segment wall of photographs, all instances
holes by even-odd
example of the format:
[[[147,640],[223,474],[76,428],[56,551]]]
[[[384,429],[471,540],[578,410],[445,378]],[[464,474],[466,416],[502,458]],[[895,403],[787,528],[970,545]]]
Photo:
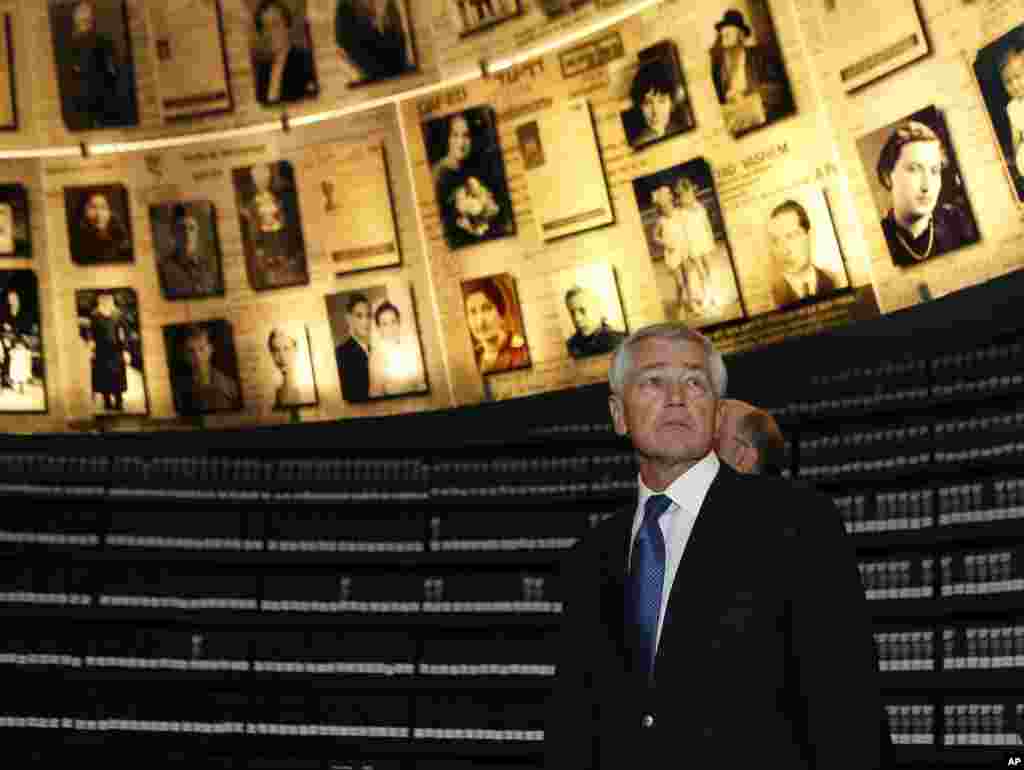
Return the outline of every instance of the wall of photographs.
[[[134,0],[0,0],[0,277],[0,429],[13,432],[242,426],[413,412],[567,388],[604,379],[610,351],[626,333],[654,320],[681,319],[708,332],[724,351],[741,351],[913,305],[1021,268],[1024,258],[1024,0],[837,3],[833,0],[665,0],[601,32],[507,67],[500,60],[631,7],[626,0],[179,0],[153,4]],[[238,129],[231,137],[105,153],[105,145]],[[491,74],[434,87],[482,67]],[[39,148],[66,148],[64,156],[44,157]],[[305,120],[338,109],[342,117]]]

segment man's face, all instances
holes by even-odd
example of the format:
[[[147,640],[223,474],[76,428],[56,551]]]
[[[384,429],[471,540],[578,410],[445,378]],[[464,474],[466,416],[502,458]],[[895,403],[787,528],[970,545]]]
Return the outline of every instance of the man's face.
[[[199,249],[199,224],[196,218],[190,214],[186,214],[182,219],[177,222],[177,237],[181,248],[185,254],[190,256],[198,253]]]
[[[94,24],[94,11],[90,2],[80,2],[74,9],[72,14],[73,30],[73,35],[77,36],[89,34],[93,30]]]
[[[1001,76],[1008,95],[1012,99],[1024,98],[1024,53],[1011,55],[1007,60],[1001,72]]]
[[[699,343],[686,340],[667,340],[655,337],[638,340],[630,349],[632,364],[621,395],[613,395],[610,400],[614,428],[619,435],[628,435],[642,460],[653,460],[675,464],[696,462],[705,456],[712,447],[717,418],[718,399],[713,389],[703,348]]]
[[[465,118],[461,116],[454,117],[450,124],[450,130],[448,140],[448,154],[451,159],[460,163],[464,161],[469,155],[471,148],[471,137],[468,123]]]
[[[641,109],[645,120],[649,128],[656,134],[662,134],[666,130],[671,114],[673,103],[670,94],[661,91],[649,90],[643,97],[641,104]]]
[[[275,232],[282,229],[283,225],[280,206],[275,196],[271,192],[263,190],[255,196],[254,201],[259,228],[263,232]]]
[[[577,331],[584,336],[589,337],[599,330],[601,323],[600,314],[597,301],[586,291],[578,291],[567,302],[567,307],[573,323]]]
[[[87,203],[85,211],[85,218],[90,225],[97,230],[104,232],[107,230],[111,217],[111,211],[109,203],[104,195],[96,194],[90,197]]]
[[[400,322],[397,314],[390,310],[387,310],[379,315],[378,328],[381,338],[390,342],[397,342],[400,337]]]
[[[186,359],[194,371],[205,368],[209,365],[213,352],[213,348],[208,337],[204,332],[197,335],[187,338],[184,344],[184,350]]]
[[[272,335],[270,347],[272,358],[276,367],[284,374],[293,368],[293,363],[295,359],[297,351],[296,344],[287,333],[277,331]]]
[[[903,146],[891,175],[891,189],[894,211],[899,221],[912,221],[930,217],[937,203],[942,181],[942,159],[940,143],[936,141],[914,141]]]
[[[742,44],[742,29],[730,24],[720,28],[719,35],[722,46],[728,48],[736,47]]]
[[[10,204],[6,203],[0,203],[0,253],[10,253],[13,249],[14,245],[13,222],[13,210]]]
[[[12,290],[7,293],[7,301],[11,315],[17,315],[20,309],[20,297],[16,291]]]
[[[784,273],[793,274],[799,273],[808,268],[811,263],[812,240],[809,231],[804,229],[797,212],[790,210],[784,210],[769,219],[767,228],[770,251],[776,264]]]
[[[290,30],[286,16],[277,5],[270,5],[264,11],[261,17],[262,27],[268,39],[272,52],[281,53],[286,52],[290,45]]]
[[[98,311],[101,315],[108,316],[113,314],[115,307],[114,299],[112,295],[108,294],[101,294],[98,298]]]
[[[504,329],[503,320],[496,306],[484,292],[477,291],[470,294],[466,299],[466,311],[469,328],[474,338],[481,342],[485,342],[495,347]]]
[[[347,315],[348,323],[353,335],[358,339],[365,342],[368,338],[370,333],[371,315],[369,304],[364,302],[358,302]]]

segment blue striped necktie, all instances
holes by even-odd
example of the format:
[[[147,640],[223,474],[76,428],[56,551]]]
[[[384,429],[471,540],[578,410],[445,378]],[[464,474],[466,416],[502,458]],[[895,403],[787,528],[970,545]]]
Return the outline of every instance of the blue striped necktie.
[[[648,679],[652,678],[665,569],[666,551],[665,543],[658,519],[672,504],[671,498],[662,494],[654,494],[646,500],[644,518],[632,548],[629,588],[629,602],[632,618],[636,626],[636,670],[646,675]]]

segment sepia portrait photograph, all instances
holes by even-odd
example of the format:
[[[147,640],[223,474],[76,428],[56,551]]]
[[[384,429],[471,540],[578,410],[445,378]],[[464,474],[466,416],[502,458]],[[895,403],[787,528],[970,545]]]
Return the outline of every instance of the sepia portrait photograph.
[[[539,4],[540,8],[546,17],[550,19],[557,18],[590,4],[594,0],[539,0]]]
[[[0,413],[41,413],[47,411],[45,363],[41,330],[38,282],[34,272],[27,270],[0,270],[0,364]]]
[[[777,309],[809,300],[818,301],[850,286],[850,282],[826,196],[821,188],[815,185],[804,185],[775,198],[767,206],[764,229],[768,259],[764,261],[768,272],[758,279],[770,283],[772,304]]]
[[[335,354],[343,398],[347,402],[356,403],[385,398],[428,393],[429,390],[412,293],[407,284],[389,283],[357,290],[336,293],[325,297],[326,307],[335,347]]]
[[[136,294],[131,288],[76,290],[75,297],[82,358],[88,360],[88,379],[83,372],[77,381],[81,383],[89,382],[93,413],[98,415],[109,414],[123,414],[144,415],[149,413],[146,386],[144,376],[139,307]]]
[[[335,39],[342,55],[357,75],[347,83],[349,87],[363,86],[417,71],[417,62],[409,10],[409,0],[337,0],[335,19]]]
[[[289,161],[278,162],[234,169],[232,175],[239,214],[248,279],[254,291],[308,284],[309,278],[294,173]]]
[[[585,98],[579,98],[536,112],[514,126],[518,148],[524,164],[531,209],[539,227],[541,240],[547,241],[613,223],[614,217],[590,108]]]
[[[137,125],[138,121],[135,74],[125,0],[49,0],[49,14],[64,123],[69,131],[87,130]]]
[[[4,13],[0,15],[0,130],[16,130],[18,126],[16,79],[14,49],[12,34],[11,14]]]
[[[450,249],[456,249],[493,239],[514,234],[516,230],[503,160],[497,136],[495,112],[492,107],[475,107],[446,116],[429,120],[423,124],[424,137],[445,239]]]
[[[726,127],[733,137],[741,136],[795,112],[795,105],[767,0],[745,0],[724,5],[710,32],[714,41],[709,50],[711,78]]]
[[[222,260],[216,228],[216,211],[208,200],[185,200],[161,203],[148,207],[158,275],[162,294],[167,300],[190,299],[224,295]]]
[[[1012,183],[1017,200],[1024,203],[1024,24],[1016,27],[979,50],[975,58],[973,67],[1007,173]]]
[[[300,200],[308,233],[330,257],[336,276],[366,270],[399,265],[402,259],[385,149],[381,144],[353,148],[342,143],[331,143],[308,147],[298,162],[298,173],[301,180]]]
[[[175,407],[178,415],[193,416],[216,412],[241,410],[242,403],[237,356],[230,322],[223,320],[214,320],[203,322],[168,325],[163,327],[166,353]]]
[[[629,92],[630,108],[620,113],[627,141],[632,148],[638,149],[693,128],[695,124],[676,45],[672,40],[666,40],[641,50],[638,54],[638,66],[631,83]]]
[[[508,272],[464,281],[461,285],[467,324],[478,370],[484,375],[530,367],[531,359],[525,333],[523,317],[516,290],[514,278]]]
[[[253,12],[250,51],[257,101],[265,105],[288,103],[318,97],[319,86],[307,20],[305,0],[246,0]]]
[[[559,321],[568,354],[575,359],[611,353],[628,335],[614,268],[606,262],[573,268],[558,272],[554,277],[557,292],[561,302]]]
[[[148,7],[155,45],[160,106],[164,121],[174,121],[231,111],[233,107],[224,37],[224,27],[220,0],[164,0],[159,3],[150,3]]]
[[[710,167],[703,158],[699,158],[633,180],[634,192],[661,296],[669,319],[683,320],[697,328],[745,317],[745,313],[730,247]]]
[[[87,265],[134,261],[128,191],[122,184],[109,184],[64,188],[65,210],[71,257],[76,264]]]
[[[454,19],[460,38],[489,28],[520,15],[522,11],[520,4],[522,0],[447,0],[450,18]]]
[[[978,241],[980,236],[943,116],[934,106],[930,106],[858,139],[857,146],[875,203],[892,264],[900,268],[909,268]]]
[[[28,196],[26,188],[20,184],[0,184],[0,257],[13,257],[30,258],[32,254]]]
[[[291,409],[302,406],[316,405],[319,401],[312,360],[308,329],[303,322],[284,322],[272,326],[266,331],[265,336],[268,355],[274,370],[273,383],[274,387],[273,410]]]

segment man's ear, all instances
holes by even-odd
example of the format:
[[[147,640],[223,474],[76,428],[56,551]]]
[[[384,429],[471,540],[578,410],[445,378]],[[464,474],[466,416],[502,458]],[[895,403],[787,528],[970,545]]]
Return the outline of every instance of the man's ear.
[[[624,436],[628,434],[628,426],[625,418],[624,409],[624,405],[621,398],[615,394],[609,395],[609,408],[612,419],[615,432],[620,436]]]
[[[759,450],[754,447],[744,444],[740,444],[740,450],[735,458],[736,471],[746,474],[751,474],[755,472],[758,464],[759,456]]]

